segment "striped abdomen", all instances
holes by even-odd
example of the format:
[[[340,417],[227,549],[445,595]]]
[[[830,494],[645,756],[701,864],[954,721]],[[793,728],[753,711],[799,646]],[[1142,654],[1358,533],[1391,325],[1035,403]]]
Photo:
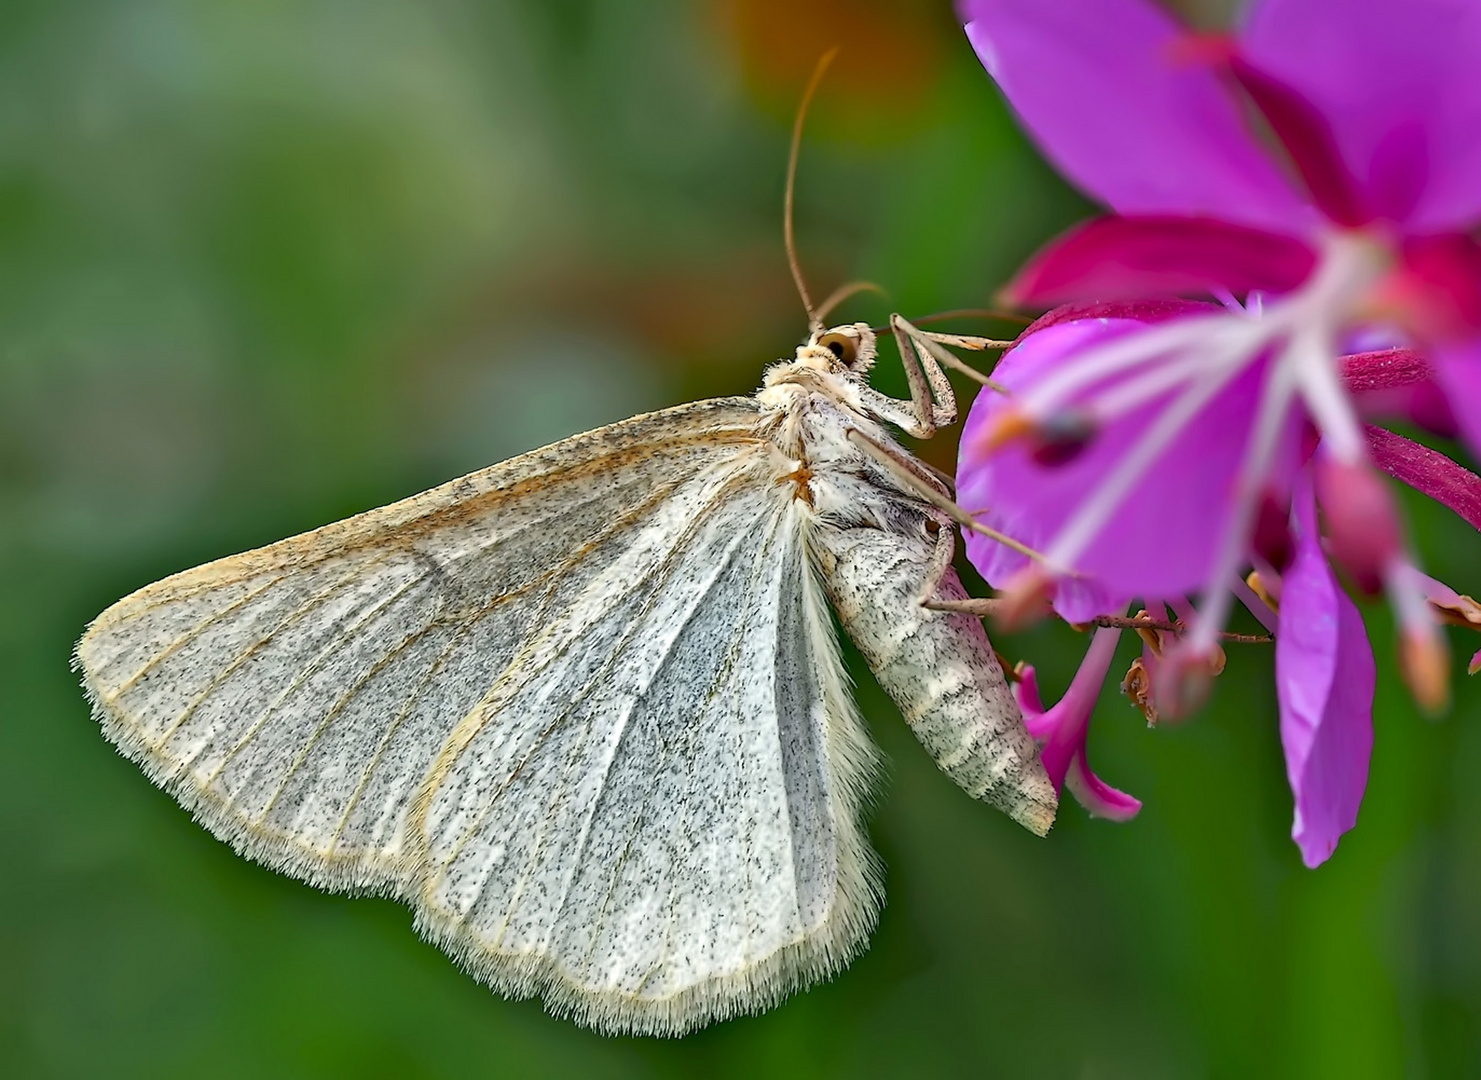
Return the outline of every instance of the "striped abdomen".
[[[994,805],[1037,834],[1046,834],[1054,819],[1058,800],[980,621],[974,616],[922,608],[917,599],[927,575],[932,548],[930,538],[866,528],[837,529],[823,524],[815,535],[823,581],[843,626],[936,764],[970,795]],[[955,571],[949,569],[936,595],[950,600],[966,596]]]

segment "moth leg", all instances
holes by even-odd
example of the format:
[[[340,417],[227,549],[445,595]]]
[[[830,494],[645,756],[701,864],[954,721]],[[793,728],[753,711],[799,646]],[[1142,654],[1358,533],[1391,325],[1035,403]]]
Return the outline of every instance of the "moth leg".
[[[893,315],[891,322],[898,336],[902,329],[912,337],[918,347],[924,350],[937,363],[960,373],[984,386],[999,392],[1006,393],[1006,388],[975,368],[963,362],[942,345],[947,345],[972,351],[1003,350],[1011,347],[1013,342],[974,336],[941,333],[921,330],[898,315]]]
[[[928,522],[935,525],[935,543],[927,568],[927,572],[917,595],[917,603],[922,607],[935,610],[954,610],[950,607],[942,608],[940,604],[953,604],[959,601],[938,595],[942,582],[951,569],[955,553],[955,534],[950,521],[933,518]]]
[[[1042,560],[1042,554],[1014,539],[977,521],[957,503],[946,495],[938,481],[924,472],[922,467],[902,452],[882,444],[855,427],[846,430],[846,437],[891,474],[903,487],[945,514],[950,520],[963,527],[983,535],[1035,560]]]
[[[896,312],[890,316],[890,324],[910,390],[910,400],[893,399],[867,386],[862,389],[863,400],[873,412],[916,437],[929,438],[940,427],[954,423],[957,417],[957,402],[944,368],[955,370],[998,392],[1006,392],[1003,387],[953,355],[946,345],[977,351],[1010,347],[1011,342],[971,336],[922,331]]]
[[[925,392],[928,387],[931,400],[937,404],[936,415],[949,414],[949,418],[937,419],[940,424],[955,422],[957,406],[953,390],[941,364],[964,366],[943,347],[896,312],[890,319],[891,328],[905,364],[907,378],[912,386],[912,399],[919,408],[923,405]],[[922,375],[927,386],[922,386]]]
[[[871,411],[918,438],[930,438],[939,427],[953,423],[958,415],[954,392],[935,354],[947,352],[940,345],[922,338],[918,330],[900,316],[893,314],[890,323],[910,391],[909,400],[893,399],[868,386],[861,388],[861,395]]]
[[[963,613],[981,617],[995,616],[1002,608],[1004,601],[1000,598],[988,598],[969,597],[960,599],[937,598],[923,604],[927,609],[949,612]]]
[[[949,381],[938,360],[937,353],[946,353],[945,349],[923,337],[920,331],[896,312],[891,315],[890,322],[911,392],[911,403],[919,418],[933,428],[953,423],[957,415],[957,403]]]
[[[950,473],[938,468],[930,463],[913,457],[912,462],[918,469],[922,470],[937,482],[948,496],[954,495],[955,489],[955,478]]]
[[[897,319],[908,326],[911,333],[922,340],[976,351],[999,350],[1010,348],[1015,342],[1009,340],[993,339],[978,336],[953,334],[922,330],[897,315]]]
[[[898,479],[909,489],[918,493],[944,511],[950,512],[946,506],[936,504],[935,499],[942,499],[949,503],[945,493],[949,487],[922,462],[898,449],[880,442],[859,429],[851,427],[846,430],[846,437]]]
[[[867,385],[859,386],[859,392],[862,402],[870,413],[896,426],[916,438],[930,438],[938,428],[955,420],[955,411],[944,413],[928,400],[921,404],[915,400],[905,401],[893,398]],[[907,374],[913,369],[906,363]]]

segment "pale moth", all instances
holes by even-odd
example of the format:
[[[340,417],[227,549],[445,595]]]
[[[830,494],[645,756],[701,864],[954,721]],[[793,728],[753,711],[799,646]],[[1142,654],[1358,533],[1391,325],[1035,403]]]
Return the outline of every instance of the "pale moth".
[[[769,366],[758,394],[684,404],[572,437],[382,508],[176,575],[137,591],[98,615],[77,645],[76,659],[103,733],[212,832],[249,858],[325,889],[396,896],[414,909],[417,928],[477,978],[507,996],[543,995],[548,1008],[605,1032],[678,1035],[728,1015],[758,1011],[842,967],[863,948],[881,900],[877,863],[859,825],[876,758],[847,688],[829,605],[939,767],[968,792],[1042,835],[1053,822],[1057,800],[978,618],[951,607],[965,596],[952,566],[954,508],[945,485],[893,440],[885,422],[922,437],[956,418],[943,344],[978,346],[978,340],[923,332],[897,316],[890,321],[913,389],[911,401],[892,400],[867,385],[877,337],[864,323],[814,329],[792,359]]]

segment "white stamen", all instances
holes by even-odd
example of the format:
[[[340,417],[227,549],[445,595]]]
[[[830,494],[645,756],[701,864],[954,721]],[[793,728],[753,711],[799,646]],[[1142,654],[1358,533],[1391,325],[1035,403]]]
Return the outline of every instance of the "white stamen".
[[[1334,336],[1324,325],[1316,324],[1298,333],[1280,361],[1294,371],[1303,402],[1321,432],[1324,448],[1340,461],[1349,464],[1365,461],[1367,457],[1367,441],[1347,393],[1342,384],[1338,366],[1334,361],[1335,353]]]
[[[1226,341],[1210,343],[1206,351],[1190,352],[1170,358],[1108,389],[1093,399],[1093,416],[1099,423],[1107,423],[1157,397],[1191,377],[1232,363],[1242,367],[1247,362],[1250,349],[1259,342],[1249,327],[1236,324],[1217,328]]]
[[[1022,391],[1019,398],[1019,407],[1032,416],[1048,416],[1063,408],[1068,399],[1078,391],[1110,377],[1163,358],[1177,359],[1186,350],[1197,347],[1205,340],[1212,325],[1222,321],[1226,316],[1215,314],[1174,320],[1126,335],[1088,350],[1069,364],[1059,366],[1040,381]]]
[[[1278,446],[1289,411],[1295,383],[1291,367],[1277,362],[1273,367],[1254,425],[1233,493],[1234,503],[1230,520],[1222,533],[1204,597],[1205,607],[1187,640],[1189,649],[1198,654],[1210,651],[1227,619],[1234,595],[1226,585],[1248,558],[1249,534],[1252,527],[1262,485]]]
[[[1200,381],[1195,383],[1158,415],[1142,437],[1118,463],[1111,475],[1077,510],[1055,539],[1046,556],[1046,561],[1053,567],[1070,568],[1100,531],[1129,492],[1155,462],[1161,453],[1210,400],[1216,396],[1239,371],[1237,365],[1229,365],[1209,373]]]
[[[1184,647],[1206,653],[1214,646],[1236,595],[1270,628],[1279,617],[1241,582],[1233,589],[1227,584],[1250,559],[1249,538],[1262,489],[1296,401],[1300,399],[1339,459],[1362,460],[1367,453],[1361,425],[1342,384],[1335,350],[1339,329],[1350,325],[1359,304],[1386,268],[1387,249],[1371,237],[1356,233],[1333,233],[1323,238],[1316,270],[1301,288],[1272,302],[1252,291],[1241,309],[1235,297],[1216,292],[1229,311],[1193,314],[1148,327],[1086,350],[1021,392],[1017,405],[1031,417],[1048,418],[1096,385],[1125,376],[1076,403],[1104,424],[1147,402],[1176,393],[1107,476],[1076,509],[1049,547],[1045,560],[1056,572],[1068,573],[1172,442],[1235,377],[1262,356],[1274,351],[1236,482],[1229,521],[1220,535],[1201,610]],[[1417,591],[1396,587],[1394,604],[1404,615]]]

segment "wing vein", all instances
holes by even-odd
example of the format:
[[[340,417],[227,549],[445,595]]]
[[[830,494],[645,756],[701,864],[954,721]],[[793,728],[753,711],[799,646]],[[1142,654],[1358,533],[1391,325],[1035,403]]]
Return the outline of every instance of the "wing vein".
[[[570,553],[556,566],[514,589],[492,598],[459,625],[456,634],[412,690],[403,706],[380,740],[330,840],[326,852],[332,852],[391,740],[409,715],[421,695],[451,653],[483,619],[503,605],[539,587],[558,580],[581,559],[620,532],[624,531],[671,495],[676,482],[656,486],[653,493],[627,512],[611,520],[593,537]],[[441,568],[446,571],[464,558],[479,551],[447,561]],[[507,542],[508,537],[500,537],[500,543]]]
[[[140,668],[110,691],[105,692],[103,700],[113,703],[160,663],[171,656],[223,617],[239,609],[284,580],[287,575],[279,575],[223,608],[211,614],[149,658]]]
[[[541,731],[507,778],[491,794],[479,816],[466,828],[443,864],[444,868],[457,858],[466,842],[478,831],[498,800],[520,776],[524,768],[552,734],[561,727],[575,706],[585,701],[616,662],[622,651],[637,632],[643,617],[647,615],[673,570],[679,553],[683,550],[707,510],[728,497],[730,489],[750,479],[743,473],[738,473],[720,485],[694,516],[660,563],[649,576],[630,582],[617,598],[626,598],[645,586],[650,589],[650,597],[603,664],[586,680],[560,713]],[[580,638],[575,636],[547,658],[541,668],[534,671],[525,668],[521,661],[530,655],[552,630],[548,630],[523,648],[510,663],[484,701],[503,688],[510,673],[517,669],[525,675],[524,683],[579,643]],[[479,725],[486,724],[490,717],[486,714]],[[560,623],[558,619],[551,622],[552,628]]]
[[[155,749],[162,753],[166,743],[193,716],[195,712],[226,680],[235,671],[284,630],[304,617],[337,592],[356,581],[363,572],[357,568],[310,598],[287,615],[265,635],[245,647],[235,659],[211,679],[206,686],[155,742]],[[181,769],[188,769],[200,752],[205,751],[205,743],[195,753],[182,762]]]
[[[498,800],[506,792],[547,738],[566,723],[576,708],[590,697],[636,635],[659,598],[673,571],[710,509],[726,500],[734,488],[751,479],[742,471],[724,480],[694,514],[652,575],[635,583],[623,595],[629,595],[642,585],[649,588],[648,598],[602,666],[585,681],[580,689],[542,733],[511,774],[491,796],[475,820],[464,830],[453,852],[443,863],[444,868],[451,865],[470,841],[482,829]],[[528,883],[528,875],[523,875],[516,884],[489,947],[497,950]],[[569,756],[558,788],[548,805],[552,808],[563,800],[569,787],[571,773],[595,721],[594,717],[587,720],[581,743]],[[529,863],[533,867],[544,852],[555,815],[547,811]],[[631,715],[630,705],[624,712],[604,767],[604,774],[609,771]],[[490,878],[486,877],[480,881],[466,910],[471,914],[481,903]],[[579,843],[583,851],[592,817],[588,815]],[[742,532],[727,553],[727,560],[745,536]],[[561,905],[574,877],[574,872],[564,884]],[[698,607],[691,607],[687,620]]]
[[[586,850],[592,825],[605,798],[612,767],[626,737],[627,729],[636,706],[643,701],[660,673],[665,670],[684,631],[691,623],[713,591],[717,583],[747,538],[743,532],[725,548],[723,559],[688,606],[676,632],[665,642],[661,658],[640,689],[622,711],[611,744],[602,765],[598,791],[585,818],[571,862],[572,870],[567,876],[557,908],[557,920],[564,909],[573,883]]]
[[[319,740],[338,716],[369,682],[382,672],[411,645],[421,640],[438,623],[433,619],[405,636],[358,677],[347,691],[339,697],[321,719],[277,786],[258,817],[259,823],[266,820],[289,783],[306,760]],[[365,624],[361,623],[340,644],[347,645]],[[398,591],[398,597],[405,594],[411,585],[426,580],[424,576]],[[382,607],[375,617],[390,609],[387,605]]]
[[[413,577],[389,595],[379,599],[359,614],[354,625],[344,633],[331,639],[274,699],[226,754],[203,783],[204,788],[211,786],[242,750],[249,746],[280,706],[318,671],[329,658],[350,642],[357,633],[409,590],[424,581],[428,575],[424,573]],[[336,590],[336,586],[325,590],[311,599],[302,612],[295,612],[290,619],[318,606]],[[352,572],[341,584],[346,584],[358,578],[358,572]],[[269,638],[282,630],[281,626],[274,629]]]

